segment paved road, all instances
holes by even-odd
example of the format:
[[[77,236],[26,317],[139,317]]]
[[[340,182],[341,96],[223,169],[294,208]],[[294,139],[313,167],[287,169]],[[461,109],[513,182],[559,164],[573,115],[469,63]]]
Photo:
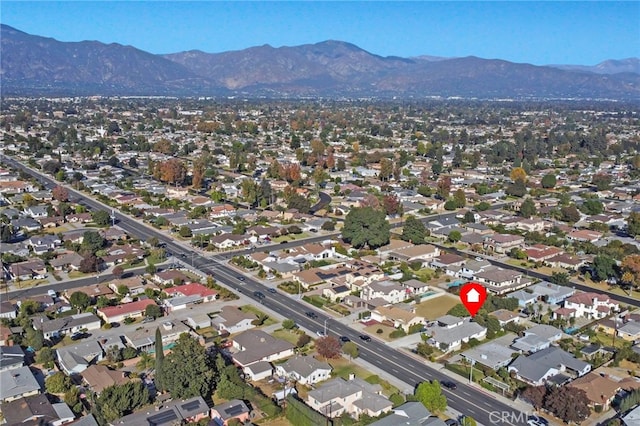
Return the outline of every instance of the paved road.
[[[299,301],[280,293],[273,294],[268,292],[266,287],[253,278],[247,277],[242,281],[238,279],[239,274],[224,261],[225,255],[218,255],[208,258],[174,240],[169,236],[114,210],[115,218],[119,226],[126,231],[143,239],[154,237],[165,244],[168,251],[182,256],[188,263],[189,259],[194,267],[215,276],[217,281],[232,288],[239,289],[246,296],[287,318],[293,319],[300,325],[310,330],[322,330],[326,327],[330,333],[347,336],[359,345],[361,358],[403,381],[411,386],[415,386],[425,380],[452,380],[439,371],[412,357],[390,347],[374,338],[369,342],[363,342],[355,331],[322,312],[318,311],[315,318],[310,318],[303,312],[309,309]],[[513,407],[495,399],[488,393],[472,388],[461,382],[457,382],[458,387],[456,391],[444,390],[450,407],[459,412],[473,416],[480,423],[486,425],[496,424],[496,415],[490,413],[513,412],[512,416],[499,423],[505,425],[520,425],[526,422],[516,420],[525,418]],[[59,184],[50,178],[37,172],[10,158],[0,156],[2,161],[14,167],[22,169],[42,182],[47,188],[51,189]],[[105,205],[94,200],[82,193],[69,188],[70,192],[80,199],[80,203],[94,210],[105,209]],[[265,297],[257,297],[255,292],[261,292]]]

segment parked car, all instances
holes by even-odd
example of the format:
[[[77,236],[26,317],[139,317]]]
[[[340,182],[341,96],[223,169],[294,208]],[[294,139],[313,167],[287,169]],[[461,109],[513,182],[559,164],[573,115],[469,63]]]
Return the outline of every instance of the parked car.
[[[74,333],[70,336],[71,340],[78,340],[86,338],[91,336],[91,334],[83,332],[77,332],[75,333]]]
[[[317,331],[316,334],[320,337],[325,337],[327,336],[325,332],[321,330]]]
[[[445,422],[446,425],[449,426],[459,426],[459,422],[457,420],[453,419],[446,419]]]
[[[51,289],[50,288],[47,292],[48,295],[54,298],[56,298],[57,297],[57,293],[53,290]]]
[[[359,335],[360,339],[367,342],[371,341],[371,337],[367,335]]]

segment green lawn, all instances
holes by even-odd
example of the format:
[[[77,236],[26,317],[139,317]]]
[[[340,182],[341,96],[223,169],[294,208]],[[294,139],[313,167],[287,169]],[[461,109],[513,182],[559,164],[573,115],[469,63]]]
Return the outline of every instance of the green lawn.
[[[392,327],[381,324],[376,324],[366,327],[365,330],[366,332],[372,335],[382,339],[386,341],[390,341],[394,340],[388,335],[392,332],[396,330]],[[376,332],[380,329],[384,331],[381,334]]]
[[[371,372],[342,357],[337,359],[328,360],[328,362],[332,367],[332,377],[340,377],[348,380],[349,375],[353,373],[358,377],[364,380],[374,375]],[[398,388],[381,379],[375,381],[383,387],[383,393],[387,396],[399,392]],[[321,357],[317,359],[323,360]]]
[[[296,345],[301,334],[297,334],[295,331],[291,330],[282,329],[278,329],[271,333],[272,336],[286,341],[294,345]]]
[[[416,314],[425,318],[428,320],[434,320],[441,316],[446,314],[451,308],[460,302],[459,298],[448,293],[441,296],[435,297],[416,305]]]
[[[256,307],[251,305],[245,305],[240,307],[241,310],[245,312],[250,312],[256,315],[257,316],[263,315],[267,315]],[[274,318],[268,317],[266,321],[261,325],[266,326],[272,325],[277,323],[277,322]]]

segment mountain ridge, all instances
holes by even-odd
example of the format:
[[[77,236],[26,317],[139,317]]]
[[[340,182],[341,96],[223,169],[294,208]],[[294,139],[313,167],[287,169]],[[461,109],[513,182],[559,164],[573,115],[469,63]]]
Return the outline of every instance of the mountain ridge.
[[[640,100],[640,73],[629,72],[635,65],[634,58],[604,61],[592,72],[588,66],[540,66],[472,56],[461,58],[446,58],[423,55],[409,58],[376,55],[348,42],[333,40],[295,46],[274,47],[267,44],[240,50],[212,53],[195,50],[156,55],[131,46],[95,41],[64,42],[27,33],[1,23],[0,28],[2,59],[0,70],[2,81],[2,95],[126,95],[225,96],[233,95],[283,97],[393,97],[538,98],[599,98],[629,100]],[[607,74],[618,69],[624,72]]]

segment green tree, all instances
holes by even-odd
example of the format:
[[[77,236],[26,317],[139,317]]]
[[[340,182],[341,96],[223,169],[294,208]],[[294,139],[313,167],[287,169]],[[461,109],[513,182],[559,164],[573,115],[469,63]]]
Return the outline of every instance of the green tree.
[[[110,225],[111,225],[111,218],[109,212],[108,212],[104,210],[98,210],[92,213],[92,219],[95,224],[101,227],[106,227]]]
[[[388,243],[390,238],[390,226],[383,211],[374,209],[371,207],[357,207],[352,209],[346,216],[342,234],[345,241],[352,244],[356,248],[360,248],[364,247],[373,249],[379,247]]]
[[[627,222],[627,232],[631,235],[635,237],[635,236],[640,235],[640,212],[631,212],[627,218],[626,220]]]
[[[439,381],[435,380],[430,382],[426,381],[419,384],[416,389],[415,394],[416,399],[420,402],[432,413],[436,413],[443,412],[447,406],[447,401],[446,396],[442,394],[442,392]]]
[[[580,211],[587,215],[595,215],[600,214],[604,211],[604,207],[602,202],[596,199],[586,199],[580,207]]]
[[[85,310],[90,306],[91,300],[90,296],[83,292],[77,291],[72,293],[69,297],[69,301],[71,305],[81,311]]]
[[[460,420],[460,426],[477,426],[477,424],[476,420],[469,416],[463,416]]]
[[[561,207],[560,212],[560,220],[570,223],[574,223],[580,221],[580,213],[574,204],[570,204],[572,205]]]
[[[156,328],[155,335],[155,361],[156,379],[155,383],[158,391],[162,392],[165,390],[162,379],[163,375],[164,357],[164,352],[161,332],[159,328]]]
[[[44,335],[42,330],[35,330],[29,326],[25,333],[25,340],[26,344],[32,348],[37,351],[41,350],[43,347],[45,342]]]
[[[294,328],[295,326],[296,325],[294,320],[292,319],[284,319],[282,323],[282,327],[287,330],[290,330]]]
[[[463,218],[462,222],[465,223],[475,223],[475,216],[473,211],[469,210],[467,210],[464,215]]]
[[[457,230],[453,230],[449,232],[448,236],[448,240],[453,243],[456,243],[460,241],[462,237],[461,232]]]
[[[603,191],[609,189],[609,187],[612,181],[612,179],[611,175],[603,173],[598,173],[593,176],[592,180],[592,184],[595,185],[597,190],[599,191]]]
[[[184,238],[188,238],[192,237],[192,233],[191,229],[187,226],[186,225],[182,225],[179,229],[179,235]]]
[[[534,201],[530,198],[526,198],[522,203],[519,212],[520,216],[524,217],[525,218],[529,218],[536,215],[537,212]]]
[[[541,180],[541,186],[546,189],[551,189],[555,187],[557,182],[555,174],[550,173],[545,175],[544,175],[542,179]]]
[[[197,396],[209,396],[212,392],[215,382],[215,372],[211,361],[204,347],[199,344],[197,340],[184,332],[179,338],[172,350],[170,354],[166,356],[162,368],[161,376],[162,383],[166,390],[170,392],[173,398],[185,399]]]
[[[83,239],[81,245],[81,251],[88,253],[94,254],[104,246],[105,240],[98,232],[94,231],[86,231],[83,235]]]
[[[49,364],[55,361],[55,355],[53,349],[52,349],[48,347],[43,347],[42,349],[38,351],[35,359],[38,364]]]
[[[158,305],[154,304],[149,304],[145,309],[145,315],[148,317],[157,318],[162,316],[162,311],[160,307]]]
[[[149,395],[147,387],[140,381],[130,381],[123,384],[110,386],[104,389],[97,398],[95,404],[99,417],[103,419],[107,422],[112,422],[117,419],[126,415],[149,402]]]
[[[348,355],[352,359],[357,358],[359,355],[359,350],[357,346],[354,342],[346,342],[342,347],[342,352]]]
[[[569,283],[569,277],[567,273],[561,272],[553,272],[550,278],[550,281],[555,284],[562,285],[568,285]]]
[[[45,379],[45,388],[48,393],[57,394],[61,394],[67,391],[71,387],[72,383],[70,378],[63,373],[64,372],[59,371],[50,376]]]
[[[453,199],[457,208],[462,208],[466,206],[466,196],[464,190],[460,189],[458,189],[454,192]]]
[[[608,278],[617,277],[618,274],[615,260],[609,256],[605,255],[599,255],[594,257],[593,264],[593,276],[594,280],[600,281],[604,281],[608,279]]]
[[[405,221],[401,237],[402,240],[411,242],[414,244],[424,244],[425,240],[426,230],[424,223],[413,216],[409,215]]]

